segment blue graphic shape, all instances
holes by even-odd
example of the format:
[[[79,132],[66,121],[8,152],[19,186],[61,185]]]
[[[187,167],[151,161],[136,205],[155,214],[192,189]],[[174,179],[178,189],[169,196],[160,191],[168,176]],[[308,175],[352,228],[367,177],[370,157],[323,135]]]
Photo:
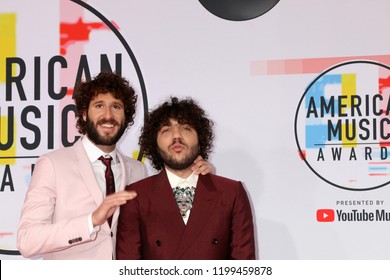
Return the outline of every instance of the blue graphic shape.
[[[309,106],[310,99],[313,98],[315,102],[317,110],[321,108],[317,106],[321,104],[321,96],[325,100],[329,101],[329,99],[325,98],[325,87],[328,85],[340,84],[340,86],[342,82],[342,78],[341,74],[332,74],[330,75],[325,75],[319,79],[318,79],[316,83],[311,86],[305,97],[305,108],[307,109]],[[336,98],[335,100],[335,106],[336,110],[338,107],[338,103]],[[338,113],[337,110],[336,113]]]
[[[328,126],[319,119],[311,117],[311,118],[306,119],[306,124],[305,128],[306,132],[306,148],[309,149],[318,148],[323,148],[325,144],[328,140],[327,138],[328,130]],[[328,101],[330,100],[325,97],[325,87],[329,85],[341,84],[342,80],[341,74],[332,74],[330,75],[325,75],[322,77],[310,88],[305,97],[305,104],[306,110],[309,106],[310,99],[314,100],[317,112],[321,112],[321,99]],[[336,98],[334,101],[335,113],[338,114],[338,102]],[[332,136],[332,140],[337,138],[337,136]]]
[[[378,167],[370,166],[369,169],[369,171],[387,171],[388,168],[386,167],[382,167],[384,166]]]
[[[319,148],[323,148],[327,140],[326,138],[327,134],[327,126],[322,124],[320,125],[306,125],[306,148],[308,149]]]

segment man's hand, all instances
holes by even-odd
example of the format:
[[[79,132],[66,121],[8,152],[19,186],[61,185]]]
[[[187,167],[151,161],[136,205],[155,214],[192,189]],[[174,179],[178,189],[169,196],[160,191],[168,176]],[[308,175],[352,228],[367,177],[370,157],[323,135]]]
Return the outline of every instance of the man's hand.
[[[214,166],[210,163],[206,161],[200,156],[199,156],[195,159],[194,163],[191,168],[193,172],[198,175],[200,174],[205,175],[210,173],[214,173]]]
[[[116,207],[117,207],[126,203],[127,201],[132,199],[136,197],[136,192],[132,191],[120,191],[106,197],[105,198],[102,203],[92,214],[92,222],[94,227],[102,225],[108,218],[112,216],[115,211]]]

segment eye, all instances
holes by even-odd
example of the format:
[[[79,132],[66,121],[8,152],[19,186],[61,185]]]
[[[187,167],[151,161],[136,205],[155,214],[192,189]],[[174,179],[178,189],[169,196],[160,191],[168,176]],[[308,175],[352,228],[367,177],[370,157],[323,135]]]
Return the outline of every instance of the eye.
[[[169,127],[163,127],[160,129],[160,133],[163,134],[168,133],[170,129]]]
[[[182,125],[182,130],[187,131],[192,131],[192,127],[188,125],[184,125],[183,127]]]

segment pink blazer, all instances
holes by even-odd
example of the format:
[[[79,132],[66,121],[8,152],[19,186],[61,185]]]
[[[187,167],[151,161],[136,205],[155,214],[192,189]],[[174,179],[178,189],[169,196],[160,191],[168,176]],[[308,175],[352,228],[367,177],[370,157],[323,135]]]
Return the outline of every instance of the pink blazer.
[[[45,259],[111,259],[115,255],[116,225],[119,213],[119,207],[113,215],[113,226],[111,231],[107,223],[103,224],[100,231],[90,236],[88,226],[88,216],[103,202],[103,196],[97,182],[91,165],[81,141],[79,139],[72,147],[60,149],[44,155],[37,160],[34,171],[24,203],[18,228],[17,241],[17,247],[24,257],[30,257],[41,256]],[[142,163],[117,153],[121,164],[122,180],[120,189],[124,188],[127,184],[135,182],[146,177],[146,168]]]
[[[191,211],[187,225],[185,225],[180,214],[165,171],[164,170],[158,174],[128,186],[127,189],[137,190],[137,198],[122,206],[118,223],[117,242],[117,259],[159,259],[164,260],[183,259],[255,259],[254,233],[251,210],[247,195],[241,183],[215,175],[200,175],[196,189],[193,207]]]

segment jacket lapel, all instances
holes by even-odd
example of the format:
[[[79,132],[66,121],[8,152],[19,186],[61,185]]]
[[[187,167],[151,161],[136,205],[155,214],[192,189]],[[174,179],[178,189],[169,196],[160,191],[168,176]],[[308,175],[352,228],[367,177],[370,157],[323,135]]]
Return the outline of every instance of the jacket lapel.
[[[119,160],[120,164],[121,172],[121,182],[119,188],[118,187],[117,191],[122,191],[126,187],[127,177],[126,177],[128,172],[126,172],[126,167],[124,161],[124,160],[118,150],[117,152],[117,156]],[[113,226],[116,222],[119,216],[119,208],[118,206],[114,213],[112,219],[112,224]]]
[[[121,182],[119,187],[118,190],[119,191],[123,190],[126,186],[126,182],[128,182],[127,175],[128,171],[126,170],[126,166],[124,162],[124,160],[120,152],[117,149],[117,156],[119,160],[120,164],[121,172]],[[129,168],[128,166],[127,168]]]
[[[182,238],[186,227],[180,214],[176,201],[174,197],[172,188],[167,177],[165,169],[163,169],[155,178],[154,183],[154,187],[151,195],[151,199],[156,202],[152,204],[156,206],[154,210],[159,217],[162,222],[162,227],[167,228],[163,231],[169,232],[169,239],[174,240],[175,247],[171,247],[168,253],[167,259],[173,259],[176,253],[179,248],[180,241]]]
[[[95,201],[97,206],[101,204],[103,200],[103,196],[97,181],[92,167],[81,140],[81,139],[74,144],[76,162],[78,163],[77,167],[79,170],[80,175],[83,180],[86,187]]]
[[[185,228],[185,230],[178,249],[174,258],[179,260],[186,251],[193,243],[207,223],[209,219],[212,215],[216,206],[217,202],[219,198],[219,192],[214,185],[209,175],[199,175],[199,177],[195,193],[194,203],[190,213],[189,219]]]
[[[158,216],[160,216],[165,225],[166,225],[171,229],[169,230],[177,241],[181,239],[182,232],[185,228],[185,225],[181,216],[175,199],[173,195],[173,191],[168,179],[164,168],[155,178],[153,191],[152,195],[152,199],[156,202],[154,204],[159,208],[154,210],[156,211]]]

